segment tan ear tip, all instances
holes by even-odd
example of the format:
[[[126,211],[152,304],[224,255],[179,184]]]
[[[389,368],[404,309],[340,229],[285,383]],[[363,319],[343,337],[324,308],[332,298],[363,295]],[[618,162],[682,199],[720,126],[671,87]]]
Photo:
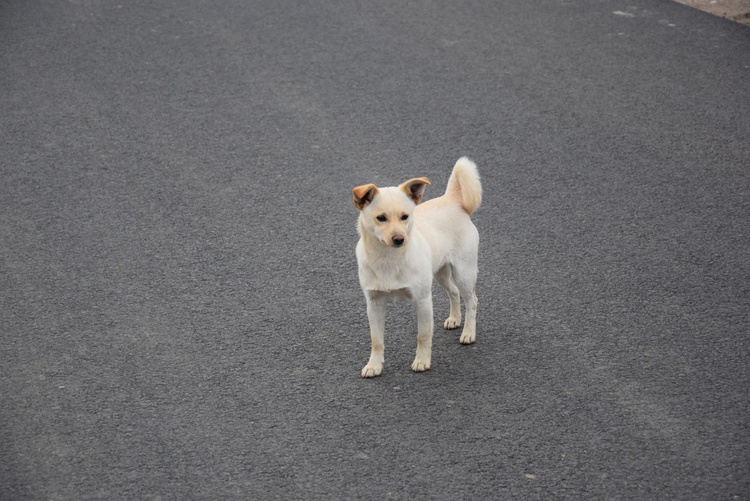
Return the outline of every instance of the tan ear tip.
[[[355,206],[361,211],[367,204],[371,202],[375,195],[376,195],[380,192],[374,184],[369,184],[356,187],[352,190],[353,199]]]
[[[375,185],[371,184],[368,184],[359,186],[353,188],[352,192],[354,196],[358,197],[356,198],[361,198],[365,196],[369,190],[375,188]]]

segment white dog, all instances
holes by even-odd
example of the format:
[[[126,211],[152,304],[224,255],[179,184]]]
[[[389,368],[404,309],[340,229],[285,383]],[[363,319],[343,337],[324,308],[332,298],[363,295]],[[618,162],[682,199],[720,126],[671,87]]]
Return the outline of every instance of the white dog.
[[[461,296],[465,302],[466,318],[460,341],[463,345],[475,342],[477,299],[475,295],[479,234],[469,217],[481,204],[482,190],[476,165],[464,156],[455,164],[444,195],[419,205],[426,185],[430,184],[427,178],[414,178],[396,187],[377,188],[373,183],[353,188],[353,202],[360,213],[358,227],[360,238],[356,249],[360,283],[366,298],[372,346],[370,359],[362,371],[363,378],[381,375],[384,361],[384,326],[386,301],[391,297],[408,298],[416,305],[418,328],[416,357],[411,367],[416,373],[430,369],[433,328],[432,277],[449,292],[450,300],[450,313],[444,324],[445,329],[455,329],[461,325]]]

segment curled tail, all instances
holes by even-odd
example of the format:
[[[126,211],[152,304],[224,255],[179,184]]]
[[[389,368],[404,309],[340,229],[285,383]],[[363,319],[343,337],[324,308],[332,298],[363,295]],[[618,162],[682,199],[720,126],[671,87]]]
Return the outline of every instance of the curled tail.
[[[460,199],[462,208],[470,215],[480,206],[482,197],[482,189],[478,172],[475,163],[466,157],[462,157],[456,162],[446,188],[446,195]]]

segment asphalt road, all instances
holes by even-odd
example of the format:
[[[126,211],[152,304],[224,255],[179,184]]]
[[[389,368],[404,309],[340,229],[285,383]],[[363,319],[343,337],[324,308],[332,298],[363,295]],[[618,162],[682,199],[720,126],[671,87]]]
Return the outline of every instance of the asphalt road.
[[[0,499],[519,499],[639,499],[750,500],[750,28],[671,2],[642,0],[538,1],[237,1],[4,0],[0,6]],[[368,182],[391,186],[411,177],[429,176],[428,198],[442,192],[455,159],[472,156],[484,180],[484,203],[474,218],[481,234],[477,344],[462,347],[456,331],[436,330],[431,371],[417,375],[410,371],[417,324],[411,305],[393,304],[386,320],[386,372],[372,381],[359,377],[370,350],[365,305],[356,278],[354,186]],[[436,325],[448,314],[447,296],[435,290]]]

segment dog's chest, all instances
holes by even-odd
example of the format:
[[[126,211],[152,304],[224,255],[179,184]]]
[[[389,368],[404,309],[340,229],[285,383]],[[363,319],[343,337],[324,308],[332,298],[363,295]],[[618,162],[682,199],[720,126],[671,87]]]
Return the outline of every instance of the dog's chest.
[[[372,263],[365,262],[360,264],[359,271],[360,280],[362,287],[368,290],[374,290],[388,293],[407,288],[410,284],[409,275],[408,271],[399,266],[395,266],[391,263],[382,263],[373,265]]]

